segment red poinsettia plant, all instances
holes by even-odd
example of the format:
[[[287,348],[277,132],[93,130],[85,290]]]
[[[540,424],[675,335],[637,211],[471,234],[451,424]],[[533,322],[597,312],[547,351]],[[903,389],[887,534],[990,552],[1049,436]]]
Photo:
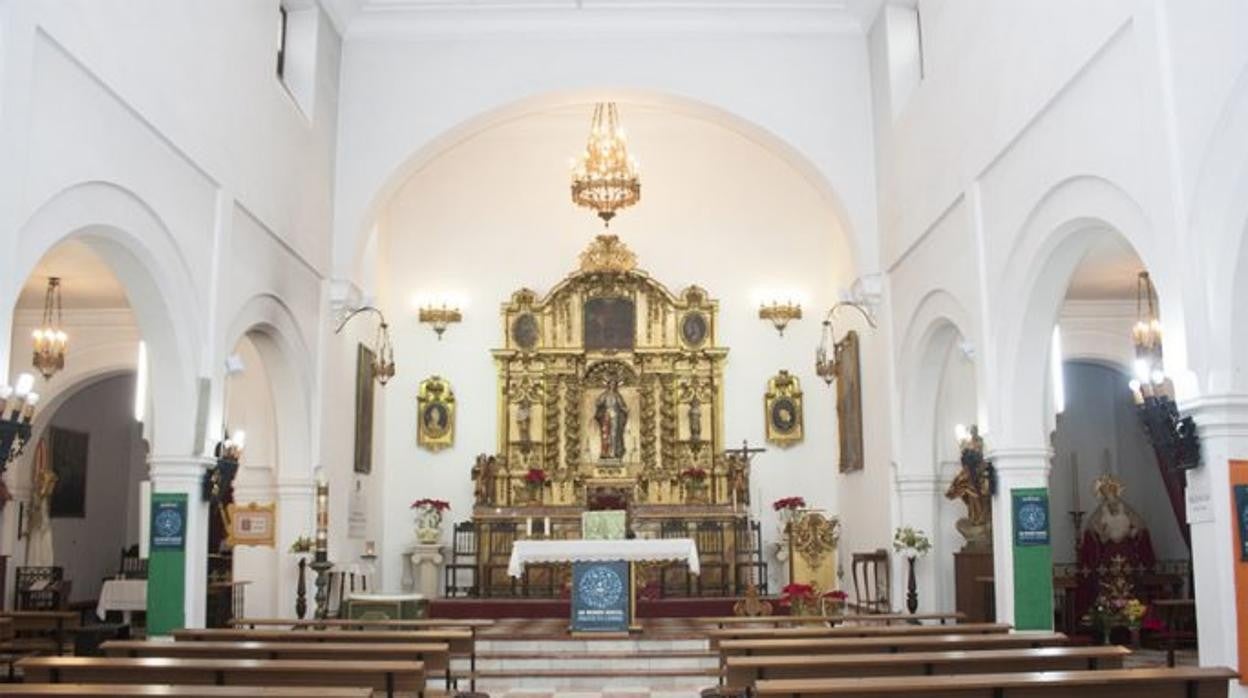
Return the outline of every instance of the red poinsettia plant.
[[[795,583],[791,583],[782,588],[782,596],[784,600],[791,602],[794,600],[809,601],[814,599],[815,595],[814,587],[810,584]]]
[[[692,467],[681,471],[680,476],[683,479],[700,481],[706,479],[708,475],[707,471],[705,469],[698,467]]]
[[[849,595],[843,590],[832,590],[822,594],[823,598],[836,601],[846,601]]]
[[[524,478],[525,484],[532,486],[539,486],[545,483],[547,479],[547,476],[544,470],[540,468],[530,468]]]
[[[451,509],[450,503],[444,500],[428,498],[423,498],[417,500],[412,503],[410,508],[414,509],[421,508],[431,509],[440,513]]]
[[[799,496],[791,496],[775,500],[773,503],[773,510],[778,511],[787,510],[791,511],[804,508],[806,507],[806,503],[803,497]]]

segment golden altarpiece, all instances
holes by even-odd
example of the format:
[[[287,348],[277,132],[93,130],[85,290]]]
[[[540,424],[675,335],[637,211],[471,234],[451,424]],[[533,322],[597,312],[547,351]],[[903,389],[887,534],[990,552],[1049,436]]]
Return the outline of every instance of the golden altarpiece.
[[[581,255],[579,268],[543,296],[525,288],[515,292],[500,313],[505,346],[492,352],[498,372],[497,455],[480,457],[473,468],[479,585],[483,594],[557,595],[562,589],[563,569],[530,569],[529,578],[517,583],[506,578],[506,565],[513,540],[528,537],[579,538],[582,511],[599,509],[626,509],[628,536],[695,538],[704,559],[702,578],[650,582],[689,586],[690,593],[734,593],[749,570],[737,562],[750,550],[748,459],[724,454],[722,370],[729,351],[716,342],[718,302],[695,285],[676,294],[637,268],[635,256],[616,236],[601,235]]]

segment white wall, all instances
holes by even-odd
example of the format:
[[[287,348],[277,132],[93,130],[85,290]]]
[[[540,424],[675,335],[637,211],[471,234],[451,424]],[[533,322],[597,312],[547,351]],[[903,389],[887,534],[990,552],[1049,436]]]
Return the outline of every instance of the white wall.
[[[142,470],[140,426],[134,422],[132,413],[134,376],[130,374],[109,378],[79,390],[60,406],[51,420],[51,426],[88,434],[85,513],[83,518],[57,517],[52,519],[54,558],[56,564],[63,567],[65,579],[72,580],[71,602],[97,599],[103,580],[118,573],[121,550],[139,541],[127,535],[134,528],[139,516],[138,489],[132,474]]]
[[[466,140],[425,167],[401,188],[381,218],[378,255],[382,281],[382,301],[392,324],[399,375],[378,393],[384,401],[383,440],[375,456],[381,494],[372,510],[382,518],[384,585],[393,590],[399,583],[398,554],[411,541],[410,501],[427,496],[449,499],[454,519],[464,519],[472,509],[469,469],[476,454],[496,449],[496,372],[488,349],[502,344],[498,307],[517,289],[529,286],[543,293],[576,268],[578,255],[602,226],[592,214],[568,202],[567,158],[583,147],[591,105],[521,116]],[[821,314],[853,280],[840,223],[815,188],[782,159],[755,142],[716,123],[661,110],[633,108],[621,113],[634,150],[644,165],[642,203],[621,213],[611,228],[638,254],[639,266],[675,291],[696,283],[720,301],[718,338],[730,351],[725,373],[725,442],[763,444],[762,396],[768,378],[783,367],[800,378],[805,395],[806,442],[786,450],[772,446],[755,460],[753,510],[762,516],[768,541],[776,535],[770,503],[778,497],[801,494],[812,505],[839,512],[834,392],[814,375],[814,350],[819,340]],[[449,379],[457,396],[456,447],[434,454],[415,448],[415,395],[419,381],[434,373]],[[464,323],[452,326],[441,341],[415,318],[414,297],[420,294],[452,293],[466,298]],[[759,290],[792,288],[804,296],[807,317],[790,325],[783,338],[757,316]],[[874,458],[883,433],[868,421],[868,468],[888,475],[887,463]],[[867,374],[881,365],[875,334],[865,331],[863,357]],[[862,324],[838,315],[839,333]],[[869,383],[863,393],[868,405],[877,404]]]

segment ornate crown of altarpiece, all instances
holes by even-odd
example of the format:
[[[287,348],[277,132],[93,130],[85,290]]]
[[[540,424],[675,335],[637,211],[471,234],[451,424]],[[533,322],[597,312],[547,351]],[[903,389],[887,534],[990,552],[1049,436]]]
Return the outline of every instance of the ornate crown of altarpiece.
[[[718,303],[696,285],[674,294],[637,267],[635,255],[615,236],[600,235],[581,255],[579,268],[542,297],[530,289],[517,290],[500,311],[505,347],[493,351],[498,371],[498,464],[490,497],[497,506],[532,504],[567,505],[585,504],[587,487],[612,486],[628,491],[633,502],[644,504],[682,503],[682,480],[694,469],[707,471],[710,504],[727,504],[733,501],[728,469],[717,454],[723,453],[722,369],[728,350],[716,345]],[[545,481],[535,489],[533,470],[541,470]]]

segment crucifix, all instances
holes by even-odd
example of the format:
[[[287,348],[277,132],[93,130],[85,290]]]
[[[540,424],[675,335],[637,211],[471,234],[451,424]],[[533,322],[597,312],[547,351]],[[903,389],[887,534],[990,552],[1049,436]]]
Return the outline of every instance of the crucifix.
[[[723,454],[728,470],[728,481],[731,492],[734,511],[741,502],[743,492],[745,496],[745,502],[748,506],[749,486],[749,474],[752,456],[765,452],[765,448],[751,448],[747,440],[743,440],[742,445],[739,449],[726,449]]]

